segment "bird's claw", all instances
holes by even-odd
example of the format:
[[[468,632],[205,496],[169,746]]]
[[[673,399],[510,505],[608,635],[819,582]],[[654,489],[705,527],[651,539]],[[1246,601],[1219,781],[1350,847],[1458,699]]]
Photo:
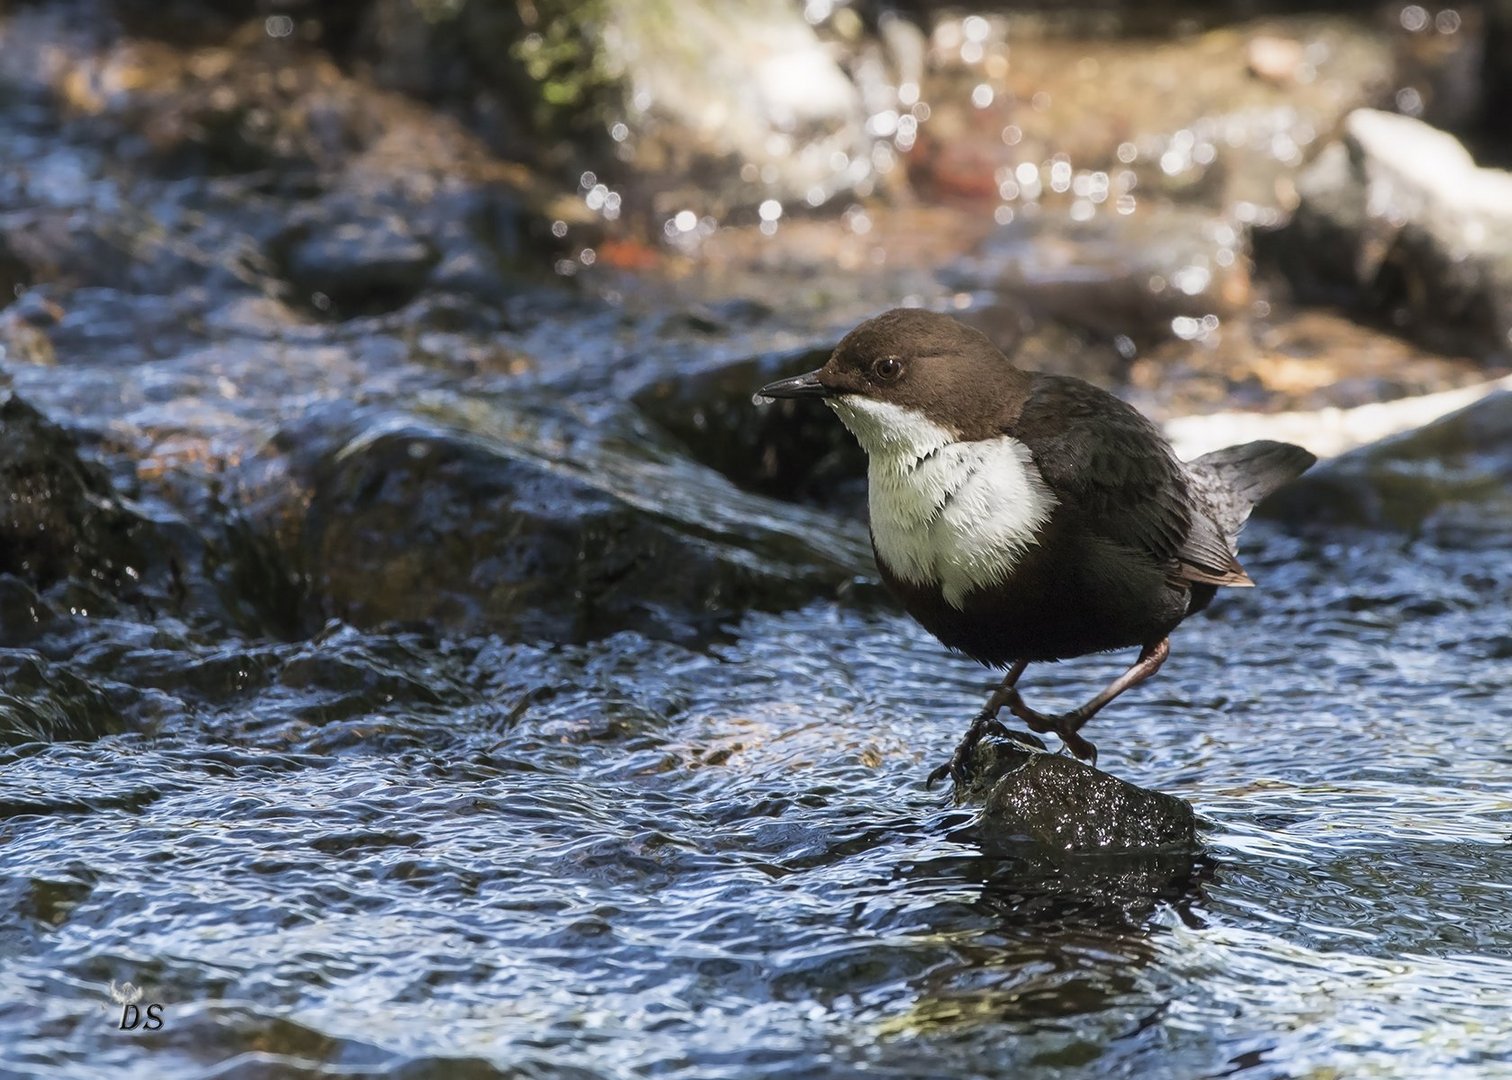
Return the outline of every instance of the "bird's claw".
[[[957,787],[962,787],[969,781],[971,773],[970,764],[975,748],[988,733],[995,730],[1007,736],[1007,730],[994,713],[985,711],[975,718],[948,761],[931,771],[926,780],[926,787],[931,788],[948,775]]]
[[[1012,740],[1016,738],[997,717],[999,708],[1006,707],[1032,731],[1039,734],[1054,734],[1062,740],[1064,750],[1074,757],[1095,767],[1097,759],[1096,747],[1080,735],[1078,730],[1086,718],[1076,710],[1060,715],[1046,716],[1028,706],[1015,688],[1005,687],[989,706],[977,715],[948,760],[930,772],[926,779],[926,788],[931,788],[949,775],[957,789],[964,787],[971,779],[973,755],[978,745],[987,734],[993,733]],[[1029,741],[1044,749],[1036,738]],[[1025,741],[1022,736],[1015,741]]]
[[[1097,750],[1095,746],[1076,732],[1069,730],[1057,730],[1056,734],[1062,739],[1064,749],[1077,759],[1085,762],[1095,768],[1097,761]]]

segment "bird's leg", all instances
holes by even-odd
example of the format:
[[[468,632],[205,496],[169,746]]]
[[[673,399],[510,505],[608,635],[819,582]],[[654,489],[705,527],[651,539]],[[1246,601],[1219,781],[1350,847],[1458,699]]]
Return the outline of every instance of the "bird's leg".
[[[1064,725],[1063,721],[1074,714],[1070,713],[1060,716],[1046,716],[1027,705],[1017,691],[1013,691],[1007,707],[1033,731],[1040,734],[1053,733],[1060,737],[1066,748],[1079,759],[1088,761],[1095,766],[1097,755],[1096,747],[1077,733],[1077,729],[1083,721],[1077,722],[1072,726]]]
[[[1009,698],[1005,703],[1012,713],[1024,721],[1034,732],[1057,734],[1075,757],[1096,764],[1096,747],[1078,734],[1079,729],[1089,719],[1123,692],[1143,682],[1156,673],[1170,654],[1168,638],[1144,647],[1135,663],[1084,705],[1059,716],[1047,717],[1030,708],[1016,691],[1009,688]]]
[[[1018,696],[1014,687],[1028,665],[1028,661],[1020,660],[1012,665],[999,686],[992,694],[983,710],[976,716],[955,749],[949,761],[933,770],[926,779],[926,786],[932,786],[949,774],[956,784],[963,784],[968,774],[967,765],[975,748],[984,736],[995,728],[1003,729],[997,717],[1002,708]]]
[[[990,697],[982,713],[994,719],[1015,693],[1016,684],[1028,666],[1028,661],[1021,660],[1015,662],[1008,671],[999,686]]]

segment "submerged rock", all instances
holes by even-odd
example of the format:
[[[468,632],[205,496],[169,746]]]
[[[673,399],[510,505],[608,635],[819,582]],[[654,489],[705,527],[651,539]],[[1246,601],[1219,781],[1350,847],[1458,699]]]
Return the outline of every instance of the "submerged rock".
[[[1301,202],[1290,224],[1273,234],[1256,236],[1256,253],[1277,263],[1304,298],[1344,303],[1374,311],[1435,347],[1505,354],[1512,345],[1512,172],[1479,167],[1456,138],[1409,117],[1361,108],[1348,116],[1341,141],[1330,144],[1297,179]]]
[[[94,739],[126,730],[128,725],[118,709],[100,687],[60,665],[49,662],[35,653],[7,652],[0,655],[0,747],[36,742]]]
[[[982,809],[979,830],[983,847],[997,852],[1058,853],[1073,852],[1142,853],[1191,851],[1196,845],[1194,809],[1186,802],[1174,796],[1133,785],[1065,755],[1049,753],[1020,742],[988,738],[979,743],[972,761],[973,777],[969,785],[956,793],[957,805],[979,805]]]
[[[1267,500],[1263,511],[1269,516],[1312,526],[1351,526],[1400,530],[1456,545],[1503,545],[1512,526],[1512,390],[1496,392],[1469,406],[1422,427],[1346,453],[1314,469]]]

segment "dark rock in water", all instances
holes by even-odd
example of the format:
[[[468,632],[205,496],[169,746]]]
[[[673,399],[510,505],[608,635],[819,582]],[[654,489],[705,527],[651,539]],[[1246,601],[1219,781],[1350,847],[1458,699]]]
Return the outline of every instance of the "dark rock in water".
[[[96,738],[126,730],[127,725],[119,711],[99,687],[60,666],[28,653],[7,653],[0,657],[0,746]]]
[[[1307,525],[1383,528],[1425,535],[1436,541],[1469,546],[1504,544],[1512,523],[1512,391],[1501,391],[1418,429],[1371,444],[1325,462],[1269,498],[1261,510],[1264,515]]]
[[[957,805],[981,805],[979,832],[984,849],[1005,853],[1040,853],[1091,852],[1116,853],[1189,852],[1196,847],[1194,810],[1187,802],[1174,796],[1136,786],[1062,754],[1054,754],[1020,743],[988,738],[978,745],[973,762],[973,781],[956,795]]]
[[[145,610],[152,617],[173,614],[201,624],[283,634],[293,628],[287,595],[295,588],[277,554],[236,519],[204,521],[200,530],[160,500],[127,498],[135,493],[118,491],[106,469],[82,456],[74,437],[17,396],[0,396],[0,623],[0,643],[26,644],[61,620],[60,610],[84,620],[123,608]],[[223,512],[213,497],[201,496]]]
[[[771,381],[821,367],[833,349],[832,343],[745,358],[654,381],[633,394],[634,405],[660,427],[676,438],[696,460],[718,471],[743,488],[776,498],[843,509],[859,517],[865,511],[865,456],[851,436],[827,409],[813,407],[813,403],[786,401],[752,405],[753,390]]]
[[[39,590],[72,578],[109,591],[137,586],[149,562],[156,563],[149,524],[125,508],[115,494],[104,469],[81,460],[74,438],[13,394],[0,398],[0,574],[13,574]]]
[[[1512,0],[1495,0],[1489,7],[1484,59],[1482,94],[1482,115],[1480,119],[1487,131],[1500,130],[1505,132],[1507,120],[1506,103],[1512,100]],[[1503,154],[1508,149],[1503,141]]]
[[[744,610],[792,607],[847,587],[866,571],[859,542],[847,543],[811,522],[787,530],[738,503],[739,493],[688,473],[668,475],[653,462],[629,463],[615,453],[595,460],[587,448],[546,456],[524,448],[520,440],[450,429],[411,415],[358,413],[333,407],[281,432],[248,512],[304,573],[318,617],[337,617],[359,626],[422,620],[452,631],[495,632],[514,638],[581,642],[626,629],[684,641],[704,637]]]
[[[8,236],[0,232],[0,297],[7,298],[19,295],[23,289],[31,284],[33,276],[31,267],[23,256],[14,250]]]
[[[386,180],[392,189],[375,196],[343,190],[296,208],[269,244],[273,265],[295,290],[294,300],[330,319],[393,312],[429,291],[469,295],[481,303],[495,304],[521,289],[532,267],[543,270],[545,258],[563,243],[550,235],[550,222],[519,192],[506,186],[474,182],[467,173],[483,170],[473,166],[437,184],[437,190],[417,196],[402,181]]]
[[[1344,303],[1379,313],[1420,340],[1443,350],[1504,354],[1512,347],[1512,172],[1478,167],[1458,140],[1410,117],[1363,109],[1349,115],[1341,141],[1328,146],[1296,180],[1301,202],[1290,224],[1276,232],[1256,235],[1256,255],[1277,264],[1304,298]]]
[[[60,621],[58,613],[46,599],[19,577],[7,573],[0,575],[0,648],[10,649],[31,644]]]
[[[431,245],[413,234],[407,223],[397,215],[374,213],[354,218],[297,226],[275,248],[285,273],[308,304],[340,314],[373,313],[394,310],[411,300],[421,289],[438,255]]]
[[[1137,351],[1132,337],[1112,333],[1093,325],[1101,320],[1084,318],[1085,310],[1074,310],[1081,302],[1090,306],[1101,302],[1091,296],[1068,304],[1070,292],[1050,288],[1055,300],[1048,304],[1032,289],[1023,291],[1011,286],[994,297],[994,302],[962,311],[957,317],[964,323],[982,332],[1022,369],[1075,376],[1105,388],[1118,388],[1128,381],[1131,354]]]

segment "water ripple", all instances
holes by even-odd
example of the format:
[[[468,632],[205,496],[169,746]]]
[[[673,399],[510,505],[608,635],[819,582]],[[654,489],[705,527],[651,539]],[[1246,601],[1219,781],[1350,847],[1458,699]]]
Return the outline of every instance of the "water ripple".
[[[1115,773],[1189,797],[1203,818],[1203,855],[1038,864],[986,857],[973,842],[970,820],[920,783],[988,691],[991,674],[947,656],[917,628],[888,610],[831,605],[748,617],[727,640],[696,650],[623,634],[591,646],[563,647],[329,630],[319,642],[236,645],[173,629],[117,635],[44,660],[115,709],[126,730],[71,742],[17,741],[0,752],[0,885],[12,914],[0,926],[0,1071],[86,1077],[106,1068],[160,1076],[299,1074],[742,1077],[774,1075],[1246,1075],[1494,1076],[1512,1050],[1504,990],[1512,979],[1512,784],[1506,735],[1512,674],[1498,650],[1512,570],[1505,556],[1346,548],[1296,552],[1293,539],[1257,531],[1255,561],[1273,581],[1183,629],[1162,677],[1097,719],[1090,730]],[[1030,668],[1025,694],[1049,704],[1073,701],[1118,667],[1112,658]],[[166,1007],[161,1031],[122,1033],[108,988],[129,981]]]

